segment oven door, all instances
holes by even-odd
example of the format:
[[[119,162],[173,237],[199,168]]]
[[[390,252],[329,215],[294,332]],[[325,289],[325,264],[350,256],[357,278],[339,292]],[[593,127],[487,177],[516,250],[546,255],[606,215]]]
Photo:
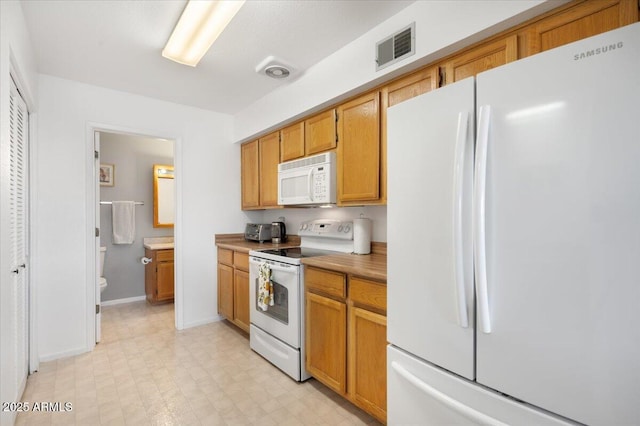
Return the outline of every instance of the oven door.
[[[296,349],[300,349],[300,277],[300,266],[281,263],[250,256],[250,317],[251,323]],[[271,267],[271,279],[274,289],[274,306],[269,306],[265,312],[257,305],[257,298],[259,286],[259,266],[266,262]]]

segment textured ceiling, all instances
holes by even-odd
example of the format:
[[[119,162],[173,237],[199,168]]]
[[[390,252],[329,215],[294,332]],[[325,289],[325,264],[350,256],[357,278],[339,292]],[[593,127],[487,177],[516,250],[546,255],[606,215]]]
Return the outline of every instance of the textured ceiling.
[[[248,0],[237,15],[195,69],[162,58],[161,52],[187,1],[156,0],[111,1],[107,0],[23,0],[22,5],[36,53],[40,72],[63,78],[230,114],[234,114],[289,81],[274,80],[255,73],[255,67],[269,55],[281,58],[295,67],[299,74],[409,5],[414,1],[270,0]]]

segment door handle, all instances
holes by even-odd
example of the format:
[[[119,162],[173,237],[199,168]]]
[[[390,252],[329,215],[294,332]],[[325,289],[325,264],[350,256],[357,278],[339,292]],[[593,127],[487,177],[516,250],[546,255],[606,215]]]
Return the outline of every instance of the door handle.
[[[391,366],[394,371],[411,384],[421,391],[450,409],[460,414],[478,424],[497,426],[507,426],[506,424],[465,404],[440,391],[424,382],[407,370],[396,361],[392,361]]]
[[[474,227],[475,270],[478,315],[482,332],[486,334],[491,333],[491,327],[487,278],[485,212],[486,214],[486,186],[487,164],[487,153],[489,140],[491,109],[489,105],[480,106],[476,152],[474,198],[473,205]]]
[[[465,154],[468,125],[468,112],[459,112],[456,139],[454,168],[453,207],[454,224],[453,228],[454,264],[454,274],[458,316],[459,325],[463,328],[468,328],[468,318],[465,287],[464,262],[462,226],[463,193]]]

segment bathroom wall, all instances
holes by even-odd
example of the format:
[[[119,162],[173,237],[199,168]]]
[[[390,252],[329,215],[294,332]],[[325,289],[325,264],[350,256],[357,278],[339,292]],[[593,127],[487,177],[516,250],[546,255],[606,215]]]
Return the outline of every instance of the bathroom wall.
[[[143,237],[173,236],[173,228],[153,228],[153,164],[166,164],[173,165],[174,149],[174,141],[136,136],[100,132],[100,149],[101,163],[115,164],[114,187],[100,186],[100,200],[105,201],[119,201],[123,200],[142,201],[144,205],[135,207],[136,228],[134,244],[113,244],[111,205],[101,205],[100,212],[101,246],[107,246],[104,271],[104,276],[109,284],[102,295],[102,302],[141,296],[145,296],[144,279],[144,267],[139,260],[144,254]]]

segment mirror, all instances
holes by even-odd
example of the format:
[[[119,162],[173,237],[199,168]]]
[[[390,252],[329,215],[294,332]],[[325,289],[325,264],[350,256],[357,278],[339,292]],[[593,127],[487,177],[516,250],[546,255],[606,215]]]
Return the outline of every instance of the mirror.
[[[154,187],[154,227],[174,227],[175,194],[174,185],[174,167],[171,165],[153,165]]]

